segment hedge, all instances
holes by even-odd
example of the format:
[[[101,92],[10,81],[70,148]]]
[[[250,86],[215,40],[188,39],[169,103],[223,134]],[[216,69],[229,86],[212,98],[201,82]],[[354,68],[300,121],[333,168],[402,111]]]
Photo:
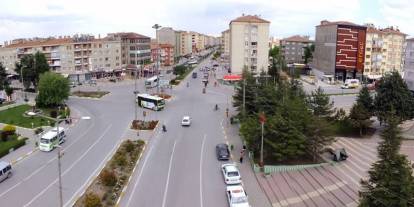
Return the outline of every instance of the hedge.
[[[22,139],[18,140],[16,138],[5,142],[0,142],[0,158],[8,154],[10,149],[13,148],[15,150],[26,144],[26,140],[27,138]]]

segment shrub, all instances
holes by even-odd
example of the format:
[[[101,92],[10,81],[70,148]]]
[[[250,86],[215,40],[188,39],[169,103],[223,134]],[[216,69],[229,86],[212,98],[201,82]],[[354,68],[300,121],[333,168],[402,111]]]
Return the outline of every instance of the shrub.
[[[127,163],[127,159],[125,155],[125,153],[123,153],[117,152],[115,156],[114,157],[114,162],[119,166],[125,166]]]
[[[56,110],[52,110],[51,112],[50,110],[50,117],[55,118],[57,117],[58,113]]]
[[[15,134],[16,130],[16,127],[12,125],[5,125],[2,130],[2,131],[8,135],[12,135]]]
[[[106,186],[114,186],[116,184],[117,180],[116,173],[115,175],[114,171],[110,171],[110,170],[105,169],[101,172],[100,177],[100,179],[102,183]]]
[[[8,140],[8,136],[9,136],[7,132],[3,131],[1,131],[0,136],[2,141],[5,142]]]
[[[93,193],[87,193],[85,197],[84,202],[85,207],[101,207],[102,205],[101,200],[97,194]]]
[[[134,143],[130,140],[128,140],[125,142],[125,146],[124,146],[126,151],[129,153],[133,151],[135,147]]]

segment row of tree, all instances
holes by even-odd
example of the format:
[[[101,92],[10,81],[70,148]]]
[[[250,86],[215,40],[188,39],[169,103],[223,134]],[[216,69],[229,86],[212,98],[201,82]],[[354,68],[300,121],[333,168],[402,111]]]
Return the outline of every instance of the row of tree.
[[[276,82],[254,77],[250,73],[245,70],[243,74],[244,82],[237,88],[233,104],[240,113],[241,125],[240,133],[244,138],[248,146],[256,155],[259,154],[261,142],[261,127],[259,121],[259,114],[264,113],[267,120],[264,126],[264,156],[265,160],[273,160],[277,162],[288,162],[305,159],[311,157],[316,160],[323,147],[334,141],[328,122],[334,112],[333,108],[333,103],[329,101],[329,97],[320,89],[310,95],[306,95],[299,81],[296,80],[286,81],[281,80]]]

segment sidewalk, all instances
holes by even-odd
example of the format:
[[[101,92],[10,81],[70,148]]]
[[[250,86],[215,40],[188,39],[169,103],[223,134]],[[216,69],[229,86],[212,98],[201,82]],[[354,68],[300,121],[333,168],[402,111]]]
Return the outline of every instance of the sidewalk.
[[[243,145],[241,139],[238,134],[239,134],[239,130],[237,125],[231,125],[227,119],[223,123],[223,127],[225,128],[226,134],[229,139],[229,145],[234,145],[234,149],[231,151],[233,159],[239,166],[240,171],[242,176],[243,184],[247,193],[249,197],[249,202],[251,206],[264,207],[270,207],[271,205],[263,190],[259,184],[256,176],[261,176],[263,175],[254,173],[252,168],[251,163],[246,153],[243,160],[243,163],[239,163],[240,153]]]

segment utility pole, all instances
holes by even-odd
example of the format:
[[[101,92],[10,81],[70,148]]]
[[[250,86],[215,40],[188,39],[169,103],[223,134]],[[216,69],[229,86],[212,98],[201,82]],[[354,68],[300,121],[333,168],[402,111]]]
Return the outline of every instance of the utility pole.
[[[264,124],[266,120],[264,113],[263,111],[260,115],[259,120],[261,124],[261,142],[260,159],[260,163],[259,163],[262,168],[264,166],[263,157],[263,152],[264,136]]]
[[[136,101],[137,93],[137,78],[138,68],[136,68],[135,73],[135,81],[134,86],[135,84],[134,90],[134,94],[133,92],[134,96],[134,100],[135,108],[134,106],[135,110],[135,119],[133,120],[137,120],[137,105]]]
[[[157,46],[157,58],[156,69],[156,73],[157,77],[160,77],[159,76],[159,66],[160,52],[159,41],[157,35],[158,34],[156,34]],[[157,24],[156,24],[151,28],[155,29],[156,33],[158,29],[162,27],[161,26]],[[158,78],[157,85],[157,94],[159,94],[159,82],[160,82],[159,78]]]
[[[62,185],[61,168],[61,158],[62,156],[60,142],[61,136],[59,130],[59,124],[60,116],[58,116],[56,120],[57,132],[57,134],[59,145],[57,146],[58,150],[58,169],[59,187],[59,201],[60,207],[63,207],[63,202]],[[59,108],[59,113],[60,111],[60,106]]]

